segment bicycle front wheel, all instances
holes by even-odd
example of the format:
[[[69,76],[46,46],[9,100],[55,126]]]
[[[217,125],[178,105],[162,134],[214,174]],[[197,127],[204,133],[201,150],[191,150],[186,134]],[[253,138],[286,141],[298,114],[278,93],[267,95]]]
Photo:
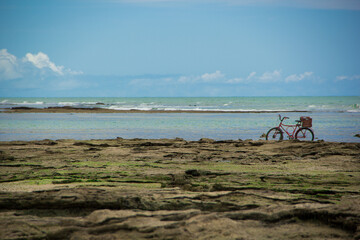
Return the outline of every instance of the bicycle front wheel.
[[[308,128],[301,128],[296,132],[295,136],[295,140],[296,139],[303,141],[313,141],[314,139],[314,134],[312,130]]]
[[[274,140],[279,141],[283,140],[283,135],[282,130],[277,127],[275,127],[271,129],[267,132],[266,136],[266,140]]]

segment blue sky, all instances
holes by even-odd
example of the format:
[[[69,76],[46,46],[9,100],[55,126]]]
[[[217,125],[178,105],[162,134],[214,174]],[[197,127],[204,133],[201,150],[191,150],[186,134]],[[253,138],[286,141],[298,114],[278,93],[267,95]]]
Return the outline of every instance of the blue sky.
[[[31,0],[0,0],[0,97],[97,96],[111,97],[184,96],[305,96],[360,95],[360,0],[191,0]]]

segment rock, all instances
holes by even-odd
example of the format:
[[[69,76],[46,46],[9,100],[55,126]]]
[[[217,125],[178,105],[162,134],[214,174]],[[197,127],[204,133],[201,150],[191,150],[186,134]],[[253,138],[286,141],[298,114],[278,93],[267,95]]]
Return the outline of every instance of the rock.
[[[13,107],[10,109],[17,110],[31,110],[35,108],[30,107]]]
[[[176,137],[175,140],[178,141],[186,141],[182,138]]]
[[[35,144],[38,145],[48,145],[50,146],[59,144],[57,142],[49,139],[45,139],[41,141],[36,141]]]
[[[188,175],[195,176],[200,176],[201,175],[199,171],[195,169],[189,169],[191,170],[187,170],[184,172]]]
[[[0,239],[147,239],[295,239],[356,239],[360,237],[360,201],[358,188],[360,143],[302,142],[292,142],[243,141],[202,139],[198,141],[179,141],[172,139],[138,139],[88,140],[79,141],[67,140],[22,141],[0,142]]]
[[[253,146],[260,146],[264,145],[264,142],[257,141],[255,142],[250,141],[249,144]]]
[[[215,140],[207,138],[201,138],[199,141],[199,143],[211,143],[215,142]]]

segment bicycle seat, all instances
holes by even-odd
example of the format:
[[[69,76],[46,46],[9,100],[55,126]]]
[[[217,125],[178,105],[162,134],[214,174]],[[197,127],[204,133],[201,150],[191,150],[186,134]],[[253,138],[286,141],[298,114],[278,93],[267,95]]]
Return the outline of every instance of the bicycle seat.
[[[300,120],[295,120],[295,122],[299,122],[298,123],[302,121]]]

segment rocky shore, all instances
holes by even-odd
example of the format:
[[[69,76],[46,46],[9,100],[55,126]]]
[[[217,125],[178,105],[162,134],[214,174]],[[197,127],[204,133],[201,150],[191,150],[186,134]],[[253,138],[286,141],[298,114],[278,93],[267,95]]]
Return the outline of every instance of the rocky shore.
[[[196,141],[186,141],[182,139],[119,139],[109,140],[57,140],[0,142],[0,239],[247,239],[360,239],[360,143],[307,142],[289,141],[276,142],[254,141],[215,141],[207,138]]]

